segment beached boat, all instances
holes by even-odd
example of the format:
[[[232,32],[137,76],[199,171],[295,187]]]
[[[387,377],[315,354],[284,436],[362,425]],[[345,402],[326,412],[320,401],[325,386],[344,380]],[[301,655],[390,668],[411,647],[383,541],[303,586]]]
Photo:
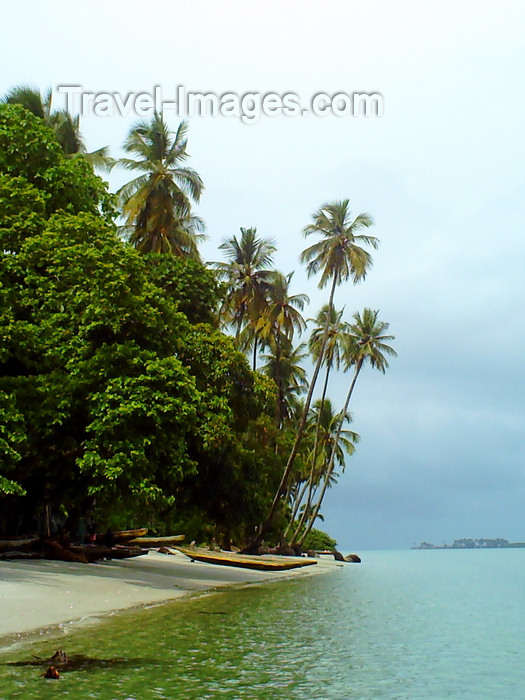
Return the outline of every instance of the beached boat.
[[[84,556],[88,562],[91,562],[103,559],[120,559],[137,557],[148,553],[148,549],[143,549],[139,547],[131,547],[119,545],[111,547],[93,544],[94,545],[72,545],[69,547],[70,551],[77,555]]]
[[[312,565],[318,563],[314,560],[305,558],[291,558],[279,556],[265,555],[243,555],[234,553],[219,551],[212,551],[200,548],[176,547],[176,549],[193,560],[206,563],[252,569],[263,571],[276,571],[287,570]]]
[[[146,536],[148,532],[148,528],[140,528],[138,529],[134,529],[119,531],[113,531],[111,534],[115,542],[127,542],[138,537]],[[105,533],[97,533],[96,537],[96,541],[101,542],[105,541],[107,534]]]
[[[173,544],[179,543],[184,541],[186,535],[171,535],[173,536],[145,537],[136,537],[126,542],[130,545],[136,545],[142,547],[156,547],[169,546]]]
[[[29,538],[14,538],[7,540],[0,540],[0,552],[23,551],[30,551],[33,547],[37,545],[39,541],[39,537],[31,537]]]

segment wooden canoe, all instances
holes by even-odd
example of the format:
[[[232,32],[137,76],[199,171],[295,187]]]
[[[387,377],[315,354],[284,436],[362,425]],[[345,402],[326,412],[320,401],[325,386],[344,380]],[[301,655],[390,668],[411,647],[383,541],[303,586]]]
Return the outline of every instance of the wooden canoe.
[[[171,535],[173,536],[147,537],[136,537],[128,541],[127,544],[143,547],[156,547],[169,546],[184,541],[186,535]]]
[[[148,553],[148,549],[143,549],[139,547],[116,546],[110,547],[95,544],[93,545],[71,545],[69,549],[75,554],[86,556],[87,562],[91,562],[102,559],[120,559],[137,557]]]
[[[141,528],[137,529],[133,529],[129,530],[117,531],[112,532],[113,538],[115,542],[128,542],[133,539],[147,535],[149,529],[145,528]],[[106,533],[97,533],[96,538],[96,542],[104,542],[106,537]]]
[[[193,560],[206,563],[252,569],[263,571],[277,571],[286,570],[317,564],[316,560],[303,558],[290,558],[278,556],[265,555],[261,556],[257,555],[243,555],[234,553],[211,551],[200,548],[194,548],[176,547],[177,550]]]
[[[15,538],[8,540],[0,540],[0,552],[23,551],[29,551],[39,543],[39,537],[31,537],[29,538]]]

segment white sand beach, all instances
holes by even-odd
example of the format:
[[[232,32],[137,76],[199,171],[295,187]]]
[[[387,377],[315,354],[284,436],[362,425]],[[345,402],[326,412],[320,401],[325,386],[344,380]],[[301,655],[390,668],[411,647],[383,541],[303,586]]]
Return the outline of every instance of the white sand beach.
[[[231,585],[285,579],[290,577],[315,575],[333,570],[336,564],[333,560],[323,558],[314,565],[286,571],[266,572],[194,562],[182,554],[168,555],[151,551],[146,555],[132,559],[85,564],[43,560],[17,560],[0,562],[0,637],[21,634],[136,606],[162,602],[194,593]]]

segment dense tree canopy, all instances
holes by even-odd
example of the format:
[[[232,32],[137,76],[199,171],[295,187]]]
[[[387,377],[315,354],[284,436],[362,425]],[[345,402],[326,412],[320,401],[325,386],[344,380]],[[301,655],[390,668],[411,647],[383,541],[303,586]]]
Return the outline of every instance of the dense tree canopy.
[[[111,218],[111,197],[83,158],[67,159],[57,146],[51,130],[17,106],[0,107],[0,300],[2,304],[0,359],[0,453],[2,461],[0,489],[5,495],[1,503],[2,529],[33,529],[45,506],[67,515],[72,522],[89,510],[96,499],[99,514],[125,508],[127,517],[173,507],[178,489],[181,506],[191,500],[178,487],[192,475],[195,490],[206,481],[226,484],[229,491],[220,498],[223,511],[235,504],[238,512],[246,507],[235,492],[242,475],[234,473],[244,449],[241,436],[265,409],[271,390],[258,388],[244,356],[234,349],[232,340],[214,329],[218,286],[210,273],[196,263],[141,255],[119,238]],[[203,519],[214,517],[219,507],[200,499]]]

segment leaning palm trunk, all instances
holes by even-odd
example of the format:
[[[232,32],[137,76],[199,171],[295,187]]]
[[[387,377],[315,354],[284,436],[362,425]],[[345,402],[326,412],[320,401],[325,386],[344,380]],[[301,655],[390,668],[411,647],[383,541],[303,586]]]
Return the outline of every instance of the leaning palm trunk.
[[[297,543],[298,536],[302,529],[309,513],[311,513],[313,497],[316,491],[315,476],[315,469],[312,467],[307,484],[308,488],[307,498],[300,518],[291,538],[291,543]]]
[[[297,516],[298,511],[303,500],[305,493],[307,489],[310,485],[310,476],[305,481],[299,493],[296,498],[293,510],[287,527],[285,531],[283,536],[286,541]]]
[[[331,367],[328,363],[327,368],[316,424],[316,431],[314,444],[312,464],[308,481],[308,494],[306,504],[298,524],[292,536],[292,542],[295,542],[299,533],[303,527],[312,503],[312,497],[314,488],[315,474],[315,469],[317,461],[319,442],[320,429],[322,416],[327,390]],[[290,524],[291,526],[295,518],[294,514]]]
[[[270,511],[260,530],[255,542],[259,542],[264,534],[269,530],[272,524],[283,494],[285,490],[296,459],[304,432],[315,386],[323,360],[325,348],[327,343],[330,320],[329,315],[327,314],[322,341],[317,361],[314,370],[294,443],[291,451],[278,488],[274,497]],[[337,275],[334,275],[328,304],[331,307],[333,303],[333,299],[337,282]]]
[[[306,490],[308,487],[308,494],[305,508],[301,516],[300,521],[296,528],[292,537],[292,541],[295,541],[297,535],[304,523],[307,511],[311,504],[315,472],[315,467],[317,460],[321,419],[326,396],[331,366],[328,364],[321,398],[319,411],[316,423],[316,429],[313,452],[312,463],[309,476],[304,485],[300,497],[296,502],[287,528],[284,534],[284,538],[287,538],[294,523],[300,506]]]
[[[308,491],[306,502],[304,506],[303,511],[295,529],[291,538],[292,543],[296,542],[299,534],[304,526],[304,524],[311,510],[313,496],[315,489],[315,471],[313,466],[307,483]],[[293,524],[292,520],[291,524]]]
[[[339,422],[337,431],[332,448],[324,480],[323,486],[316,505],[313,510],[308,524],[298,541],[298,545],[302,545],[313,526],[318,515],[335,466],[335,459],[338,445],[344,422],[344,418],[347,412],[349,403],[358,377],[363,364],[363,359],[359,359],[356,365],[354,374],[341,414],[341,418]]]

